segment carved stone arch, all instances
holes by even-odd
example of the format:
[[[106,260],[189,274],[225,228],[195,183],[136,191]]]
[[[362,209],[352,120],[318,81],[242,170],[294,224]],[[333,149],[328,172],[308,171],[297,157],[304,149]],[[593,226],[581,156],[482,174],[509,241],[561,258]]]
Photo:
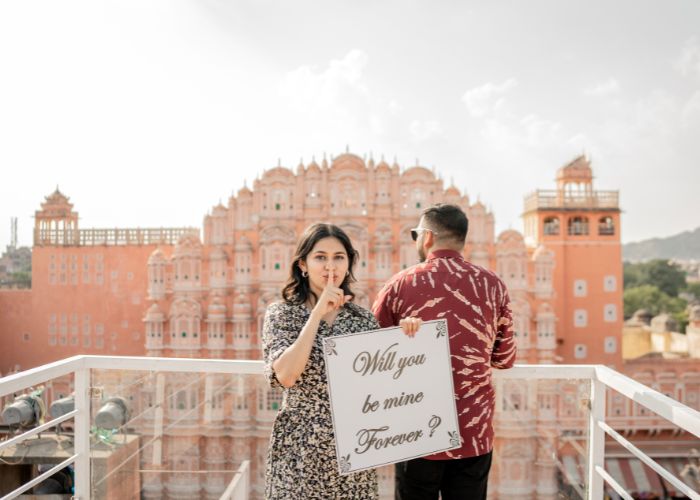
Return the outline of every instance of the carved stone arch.
[[[552,306],[548,303],[544,302],[538,306],[537,312],[537,316],[544,315],[554,314],[554,310]]]
[[[392,227],[388,224],[382,224],[380,223],[375,230],[375,243],[391,243],[392,239]]]
[[[279,242],[285,244],[294,244],[296,239],[295,233],[291,228],[279,225],[275,225],[271,226],[268,226],[262,229],[260,237],[260,244],[269,244],[275,242]]]
[[[187,298],[181,298],[174,301],[171,306],[169,312],[169,316],[172,318],[185,315],[193,317],[201,317],[201,304],[193,299]]]

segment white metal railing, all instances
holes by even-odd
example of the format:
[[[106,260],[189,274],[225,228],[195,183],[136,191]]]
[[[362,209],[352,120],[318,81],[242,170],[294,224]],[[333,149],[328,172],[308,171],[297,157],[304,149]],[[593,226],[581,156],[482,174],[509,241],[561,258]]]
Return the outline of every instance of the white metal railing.
[[[75,473],[75,497],[86,500],[91,497],[89,432],[90,424],[89,390],[90,370],[129,370],[138,371],[250,375],[262,375],[262,361],[244,360],[95,356],[77,356],[8,376],[0,379],[0,397],[20,393],[49,380],[73,374],[75,387],[75,410],[61,417],[6,441],[0,442],[0,449],[20,442],[47,429],[74,417],[75,429],[74,454],[62,463],[0,499],[14,498],[63,467],[74,463]],[[587,498],[591,500],[603,498],[603,490],[605,481],[623,498],[632,498],[605,469],[605,435],[607,434],[691,499],[700,500],[700,495],[610,427],[605,421],[606,390],[610,388],[667,420],[682,429],[700,437],[700,413],[622,374],[602,365],[519,365],[509,370],[494,370],[494,380],[532,380],[591,379],[590,411],[588,423],[589,441],[588,457]],[[239,491],[248,491],[250,487],[249,464],[244,464],[221,498],[226,499],[247,498]]]
[[[250,487],[250,462],[246,460],[241,463],[241,465],[219,500],[247,500]]]

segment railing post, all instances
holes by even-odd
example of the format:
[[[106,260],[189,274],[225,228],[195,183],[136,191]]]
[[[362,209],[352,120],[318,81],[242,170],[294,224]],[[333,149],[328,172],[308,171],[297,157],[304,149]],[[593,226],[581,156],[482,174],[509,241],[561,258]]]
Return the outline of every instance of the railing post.
[[[74,467],[75,469],[75,481],[74,485],[75,489],[74,498],[81,500],[90,500],[91,496],[90,455],[90,442],[89,438],[90,426],[90,401],[89,392],[90,378],[89,376],[90,372],[89,368],[78,368],[75,373],[75,408],[77,412],[74,423],[75,429],[74,445],[77,456]]]
[[[606,393],[606,388],[604,384],[598,380],[597,376],[591,380],[591,392],[589,422],[589,446],[587,474],[588,476],[588,500],[599,500],[603,498],[604,486],[604,481],[600,474],[597,473],[596,467],[600,467],[604,468],[605,448],[605,433],[598,423],[598,421],[605,421]]]

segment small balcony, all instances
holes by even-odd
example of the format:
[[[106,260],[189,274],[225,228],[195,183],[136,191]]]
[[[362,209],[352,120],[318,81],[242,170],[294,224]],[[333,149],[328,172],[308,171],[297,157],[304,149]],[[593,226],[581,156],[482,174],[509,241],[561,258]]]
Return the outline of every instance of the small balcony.
[[[261,361],[238,360],[89,356],[77,356],[0,379],[0,406],[4,412],[13,405],[17,422],[0,429],[0,498],[6,499],[49,491],[50,487],[64,487],[64,496],[52,498],[109,499],[113,498],[238,499],[263,498],[265,462],[272,418],[279,406],[279,394],[266,390]],[[694,458],[692,450],[674,450],[674,437],[683,436],[700,447],[700,413],[603,365],[520,365],[505,371],[494,371],[493,381],[497,395],[495,420],[496,441],[489,488],[491,499],[583,499],[684,498],[700,499],[700,456]],[[379,469],[381,498],[393,498],[393,470],[391,466]],[[656,447],[634,441],[635,432],[642,429],[669,434]],[[611,411],[623,398],[631,410],[624,415]]]

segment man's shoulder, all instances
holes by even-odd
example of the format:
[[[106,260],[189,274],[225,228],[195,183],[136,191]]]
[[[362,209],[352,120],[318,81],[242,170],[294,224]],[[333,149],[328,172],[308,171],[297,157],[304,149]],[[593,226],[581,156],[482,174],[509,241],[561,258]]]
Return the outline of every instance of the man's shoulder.
[[[500,278],[496,272],[492,270],[465,260],[469,273],[475,278],[485,281],[485,284],[489,287],[496,287],[497,289],[505,291],[507,289],[504,281]]]

